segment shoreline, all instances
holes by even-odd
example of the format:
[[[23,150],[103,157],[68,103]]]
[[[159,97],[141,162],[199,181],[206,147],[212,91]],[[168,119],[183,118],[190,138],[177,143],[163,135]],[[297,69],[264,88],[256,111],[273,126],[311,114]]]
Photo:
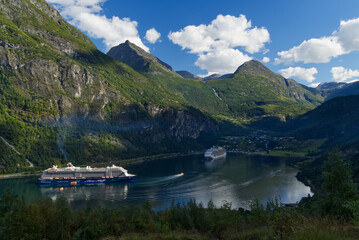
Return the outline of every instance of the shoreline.
[[[104,162],[94,163],[93,166],[105,166],[111,164],[119,164],[122,166],[126,166],[141,163],[150,161],[158,159],[164,159],[174,157],[182,157],[186,156],[203,154],[205,150],[198,150],[200,151],[195,151],[176,153],[161,154],[146,156],[128,159],[119,160],[108,162]],[[31,173],[18,173],[0,174],[0,180],[2,179],[6,179],[19,178],[33,176],[41,176],[42,172],[41,170],[41,172]]]
[[[277,154],[269,154],[262,152],[254,152],[236,151],[226,151],[229,153],[243,154],[245,155],[260,156],[277,157],[294,158],[312,158],[309,156],[296,155],[294,154],[289,155]]]
[[[197,151],[193,151],[187,152],[161,154],[146,156],[129,159],[118,160],[109,162],[94,163],[93,166],[101,166],[111,164],[119,164],[122,166],[127,166],[140,163],[146,162],[158,159],[163,159],[175,157],[182,157],[186,156],[203,154],[205,150],[201,150]]]
[[[41,175],[40,171],[39,173],[16,173],[6,174],[0,175],[0,180],[2,179],[6,179],[19,178],[33,176],[39,176]]]

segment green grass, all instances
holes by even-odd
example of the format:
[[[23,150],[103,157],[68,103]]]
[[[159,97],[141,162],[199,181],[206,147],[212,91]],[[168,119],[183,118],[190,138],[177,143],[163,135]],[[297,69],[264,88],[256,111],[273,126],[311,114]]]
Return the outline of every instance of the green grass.
[[[218,94],[228,105],[236,117],[240,117],[251,118],[264,115],[271,116],[296,116],[305,112],[312,108],[308,103],[309,102],[304,103],[297,101],[289,96],[289,90],[266,76],[246,75],[238,75],[229,79],[219,79],[208,81],[207,84],[216,90]],[[297,91],[306,91],[302,89],[297,89]]]

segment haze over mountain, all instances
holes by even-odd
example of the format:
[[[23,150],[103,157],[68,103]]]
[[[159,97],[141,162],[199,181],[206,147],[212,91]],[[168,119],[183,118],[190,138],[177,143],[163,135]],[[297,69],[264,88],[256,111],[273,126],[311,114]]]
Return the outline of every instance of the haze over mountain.
[[[315,88],[304,86],[303,87],[310,91],[315,95],[321,95],[324,99],[325,101],[328,100],[332,99],[336,97],[346,96],[353,95],[358,95],[359,93],[359,83],[357,82],[350,83],[340,82],[325,82],[320,84]]]
[[[187,71],[183,70],[179,71],[175,71],[184,78],[186,78],[198,80],[202,80],[202,78]]]
[[[330,91],[326,100],[332,99],[336,97],[354,95],[358,95],[359,93],[359,82],[353,82],[355,83],[345,84],[347,85],[342,85],[342,87],[340,87],[333,89]]]
[[[181,70],[183,71],[175,71],[179,74],[184,78],[194,79],[197,80],[201,80],[205,81],[217,79],[229,78],[233,76],[233,74],[227,74],[223,75],[217,74],[213,74],[203,78],[193,74],[187,71]]]
[[[341,88],[347,85],[347,83],[343,82],[322,82],[324,83],[320,83],[316,88],[316,89],[323,90],[329,90],[337,88]]]

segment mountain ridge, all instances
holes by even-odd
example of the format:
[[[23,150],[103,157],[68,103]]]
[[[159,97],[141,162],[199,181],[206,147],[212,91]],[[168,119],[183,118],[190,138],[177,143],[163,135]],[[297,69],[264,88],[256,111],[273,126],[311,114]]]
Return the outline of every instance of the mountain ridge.
[[[176,71],[176,73],[178,73],[180,75],[184,78],[199,80],[202,80],[202,77],[200,77],[185,70],[179,70],[181,71]]]
[[[165,85],[169,88],[177,91],[195,107],[223,119],[224,118],[247,118],[258,117],[268,115],[285,115],[291,112],[295,115],[318,105],[322,100],[320,96],[316,96],[308,90],[303,87],[292,79],[286,79],[280,75],[273,72],[260,62],[256,60],[251,60],[239,66],[236,71],[232,74],[210,76],[203,79],[204,84],[199,82],[193,82],[192,74],[186,75],[192,78],[186,78],[181,80],[172,75],[160,74],[151,74],[151,71],[146,72],[146,69],[142,69],[145,75]],[[246,97],[238,95],[230,91],[223,91],[227,86],[219,86],[218,83],[226,84],[243,92]],[[125,52],[117,52],[121,59],[130,59],[132,56]],[[297,105],[299,111],[295,110],[296,107],[289,106],[283,106],[286,101],[293,105]],[[252,113],[248,114],[244,113],[248,110],[248,105],[254,108]],[[200,103],[198,98],[192,98],[200,93],[203,96]],[[126,61],[132,67],[136,67],[135,63]],[[250,97],[247,92],[251,92],[255,97]],[[241,105],[237,102],[246,102],[246,105]],[[273,105],[281,105],[281,107],[269,107]],[[226,96],[227,93],[231,95],[228,99]],[[147,57],[144,58],[156,58],[155,56]],[[239,78],[243,78],[243,81],[238,81]],[[253,82],[247,81],[250,77]],[[192,89],[185,87],[190,85]],[[266,94],[271,97],[265,97]],[[256,87],[259,91],[255,91]],[[279,110],[282,108],[284,111]],[[220,111],[215,109],[221,109]],[[212,104],[207,103],[212,102]]]

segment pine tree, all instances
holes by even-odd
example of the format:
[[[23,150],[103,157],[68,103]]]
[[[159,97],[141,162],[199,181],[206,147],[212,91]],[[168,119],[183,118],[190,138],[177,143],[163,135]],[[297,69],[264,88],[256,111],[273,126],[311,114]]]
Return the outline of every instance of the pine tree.
[[[346,203],[355,201],[358,199],[358,195],[357,190],[352,178],[351,168],[349,164],[343,161],[340,157],[340,153],[338,150],[334,150],[329,154],[328,161],[324,165],[323,180],[324,178],[323,186],[322,209],[325,214],[329,214],[340,218],[347,219],[353,214],[346,208]]]

